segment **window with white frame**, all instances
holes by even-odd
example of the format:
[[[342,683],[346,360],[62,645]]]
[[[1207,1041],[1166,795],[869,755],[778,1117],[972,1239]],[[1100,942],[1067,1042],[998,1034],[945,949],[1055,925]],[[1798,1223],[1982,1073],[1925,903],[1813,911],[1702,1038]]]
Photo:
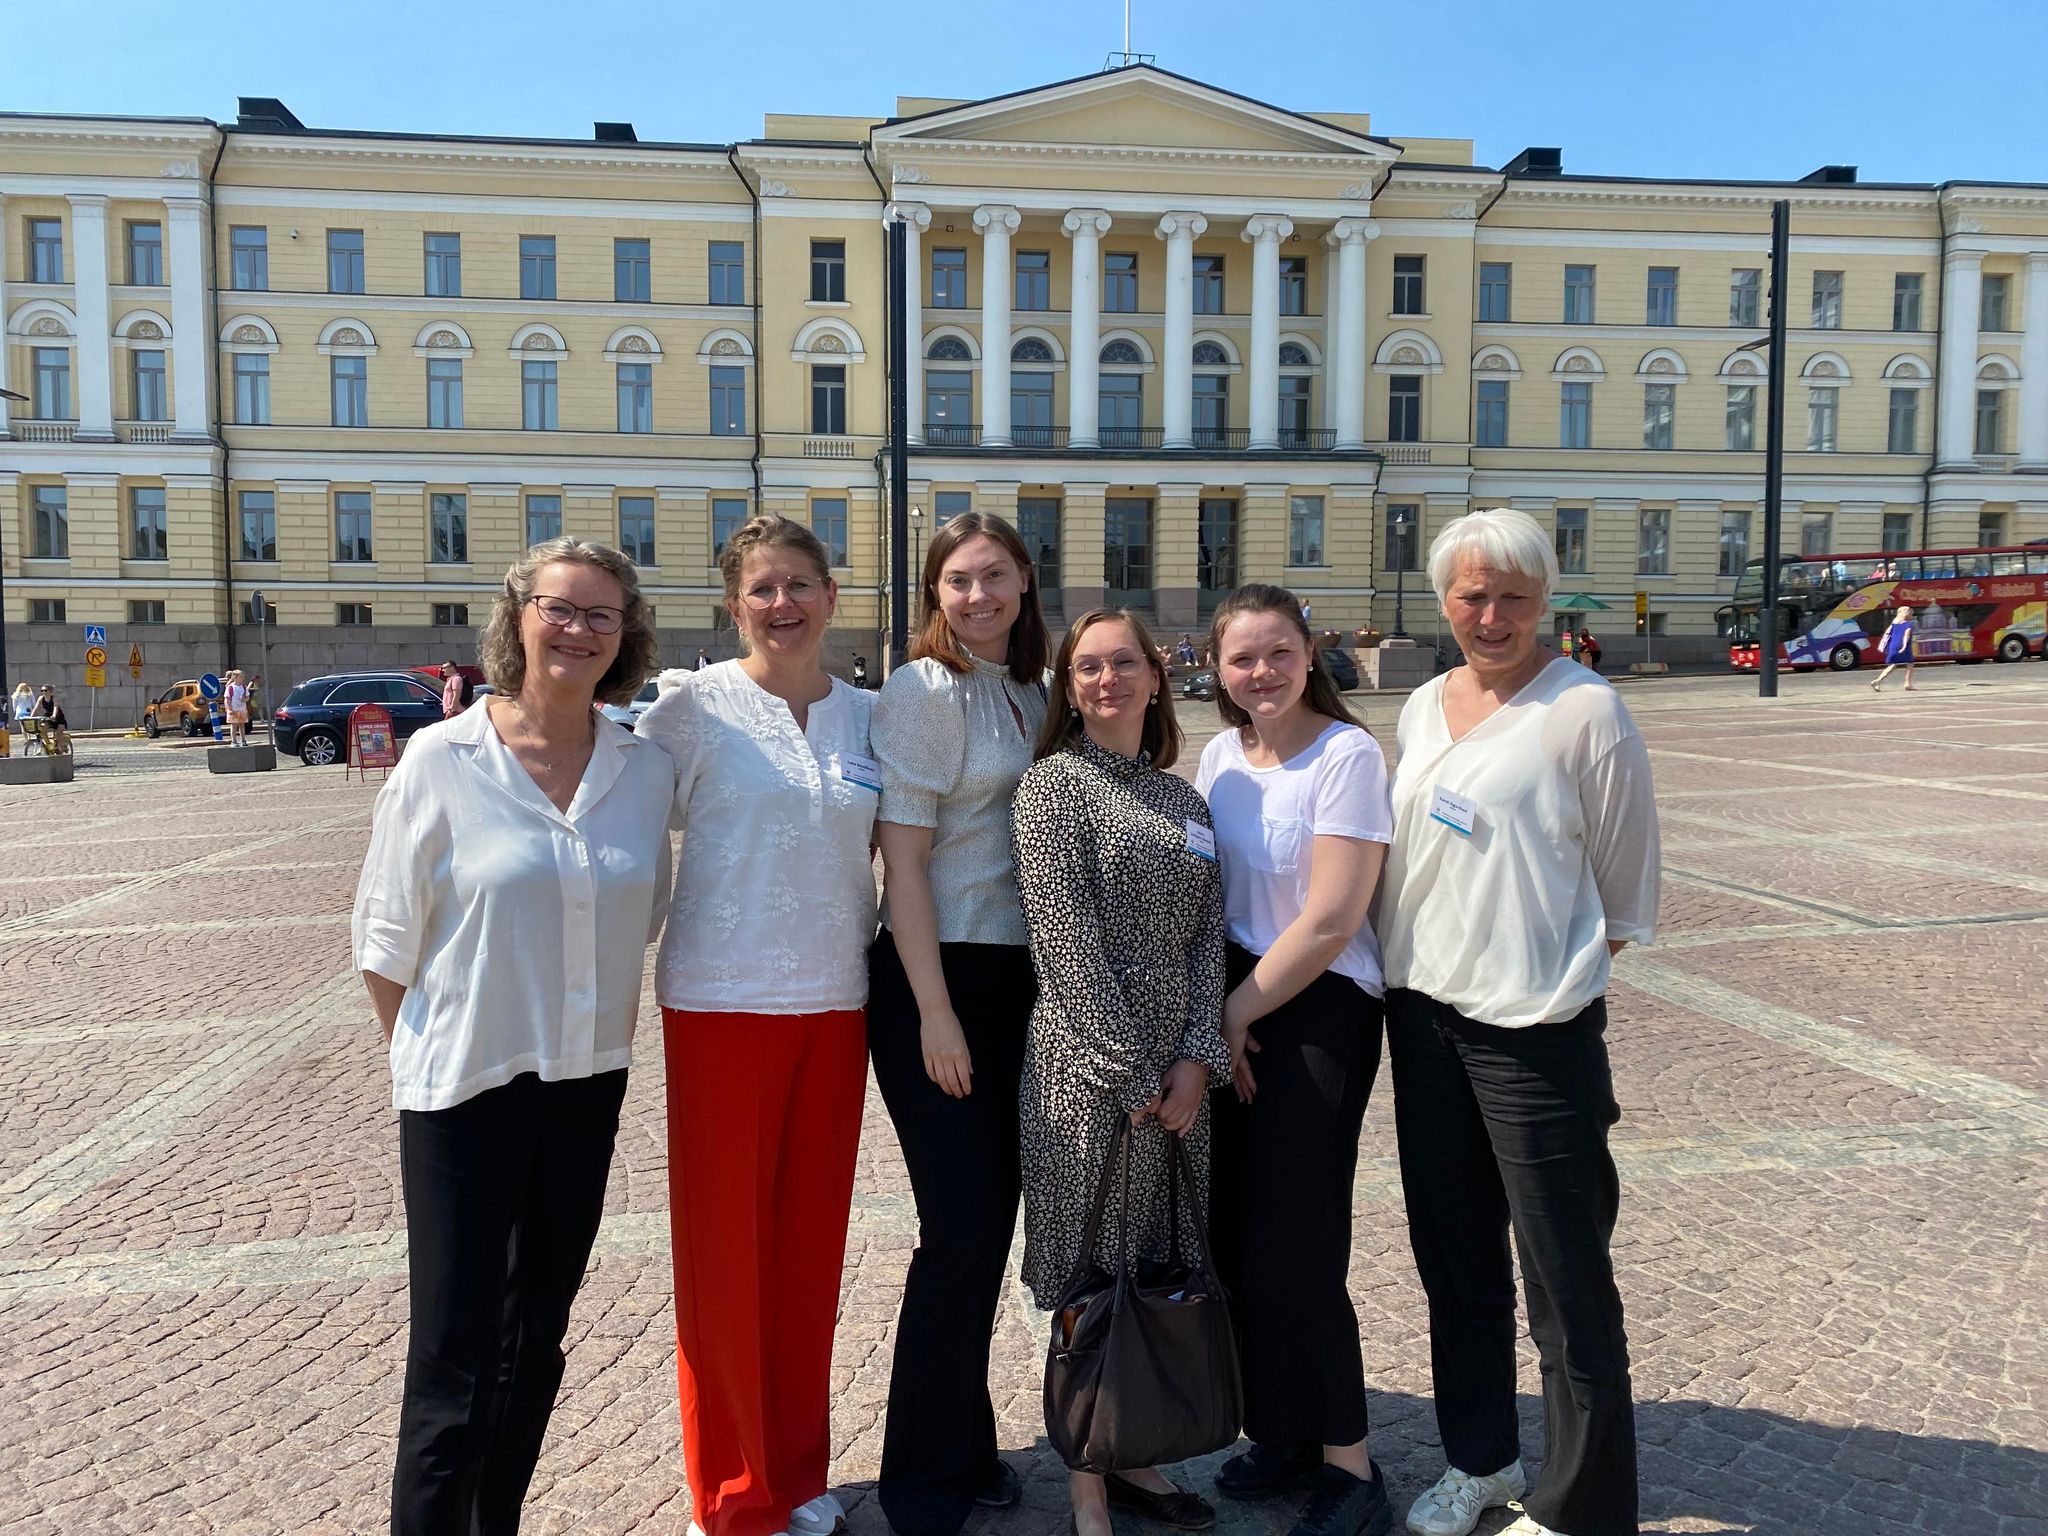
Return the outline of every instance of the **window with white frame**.
[[[1562,318],[1564,323],[1589,325],[1595,323],[1595,291],[1596,269],[1593,265],[1567,264],[1564,269],[1564,301]]]
[[[131,386],[131,406],[134,420],[144,422],[161,422],[169,419],[169,406],[165,352],[153,349],[135,349],[130,352]]]
[[[1997,455],[2003,452],[2003,405],[2004,391],[1997,389],[1978,389],[1975,399],[1974,453],[1982,455]]]
[[[709,302],[715,305],[740,306],[747,304],[745,280],[745,250],[742,242],[732,241],[709,242]]]
[[[1386,509],[1384,542],[1386,555],[1381,569],[1399,572],[1412,572],[1421,570],[1420,556],[1421,505],[1414,503],[1390,503]]]
[[[1393,259],[1393,282],[1392,313],[1396,315],[1417,316],[1426,315],[1426,257],[1419,255],[1396,255]]]
[[[236,354],[233,358],[233,381],[236,424],[265,425],[270,424],[270,360],[267,354]]]
[[[34,416],[41,420],[65,420],[72,419],[71,352],[65,347],[38,347],[31,350]]]
[[[1839,393],[1838,387],[1814,387],[1809,389],[1808,450],[1816,452],[1835,452],[1838,446]]]
[[[1912,546],[1912,514],[1905,512],[1886,512],[1882,516],[1880,549],[1886,553],[1904,551]]]
[[[430,537],[429,564],[466,564],[469,560],[466,495],[461,493],[433,493],[430,497]]]
[[[462,358],[429,358],[426,367],[428,417],[427,426],[438,429],[460,429],[464,424],[464,367]]]
[[[941,309],[963,309],[968,307],[967,286],[967,251],[955,248],[936,248],[931,253],[930,269],[931,307]]]
[[[1722,577],[1739,577],[1748,560],[1751,519],[1751,512],[1724,510],[1720,517],[1718,575]]]
[[[129,490],[130,532],[129,559],[146,561],[163,561],[168,559],[168,540],[166,490],[162,487],[134,486]]]
[[[647,434],[653,431],[652,392],[653,365],[649,363],[618,363],[617,368],[616,390],[617,400],[617,431],[627,434]]]
[[[1592,384],[1583,382],[1567,382],[1561,385],[1559,446],[1568,449],[1583,449],[1590,447],[1590,431]]]
[[[166,621],[166,604],[163,599],[151,600],[130,600],[128,604],[128,622],[132,625],[163,625]]]
[[[1979,330],[2002,332],[2009,329],[2009,278],[2002,274],[1984,273],[1981,279]]]
[[[1731,270],[1729,308],[1729,325],[1739,327],[1755,327],[1761,323],[1761,308],[1762,276],[1761,269],[1741,268]]]
[[[369,563],[374,561],[372,493],[361,491],[342,491],[334,493],[334,512],[336,539],[335,561],[346,563]]]
[[[269,287],[267,227],[235,226],[230,230],[231,260],[231,288],[244,291],[267,291]]]
[[[558,431],[558,364],[552,361],[525,361],[521,363],[522,377],[522,426],[527,431]]]
[[[645,238],[614,238],[614,301],[645,303],[651,301],[651,242]]]
[[[1204,315],[1219,315],[1225,312],[1225,259],[1221,255],[1201,254],[1193,257],[1193,313]]]
[[[2005,513],[1980,509],[1978,523],[1977,546],[1981,548],[1995,548],[2005,545],[2007,541],[2006,518]]]
[[[1637,575],[1668,575],[1670,571],[1670,510],[1666,508],[1642,507],[1638,513],[1638,546]]]
[[[1917,331],[1921,329],[1923,282],[1922,273],[1895,273],[1892,327],[1893,331]]]
[[[712,435],[743,436],[747,431],[747,373],[744,368],[729,366],[713,366],[710,370],[710,429]]]
[[[1643,442],[1645,449],[1667,450],[1673,447],[1676,392],[1676,386],[1671,384],[1649,384],[1644,386]]]
[[[462,291],[460,235],[455,233],[429,233],[424,236],[425,273],[424,290],[428,296],[459,297]]]
[[[1138,256],[1131,252],[1108,252],[1103,256],[1102,308],[1105,313],[1136,313],[1139,307]]]
[[[1507,445],[1508,425],[1509,381],[1502,379],[1481,379],[1476,386],[1475,415],[1475,445],[1483,447],[1503,447]]]
[[[1422,379],[1420,375],[1397,374],[1389,376],[1389,408],[1388,441],[1393,442],[1416,442],[1422,440]]]
[[[363,231],[356,229],[331,229],[326,232],[327,246],[328,292],[339,294],[361,294],[365,292],[365,252]]]
[[[1813,273],[1811,303],[1811,326],[1817,329],[1838,329],[1842,326],[1843,274],[1840,270],[1818,270]]]
[[[737,498],[714,498],[712,502],[711,537],[712,541],[711,560],[715,564],[721,556],[726,543],[747,520],[747,501]]]
[[[810,244],[810,282],[809,297],[812,302],[843,302],[845,298],[846,254],[844,240],[814,240]]]
[[[1295,567],[1317,567],[1325,564],[1325,541],[1324,498],[1316,495],[1298,495],[1290,498],[1289,525],[1289,565]]]
[[[40,284],[60,284],[64,282],[63,228],[61,220],[53,218],[29,219],[27,232],[28,282]]]
[[[652,497],[622,496],[618,500],[619,548],[637,567],[650,568],[657,564],[655,502]]]
[[[164,276],[162,224],[155,221],[131,221],[126,226],[127,282],[134,286],[163,286]]]
[[[1831,552],[1832,540],[1832,513],[1825,510],[1806,510],[1801,513],[1800,554],[1807,557],[1824,556]]]
[[[373,622],[373,605],[363,602],[343,602],[335,604],[335,623],[337,627],[369,627]]]
[[[1897,454],[1911,454],[1917,452],[1918,434],[1917,423],[1919,390],[1912,388],[1894,388],[1889,391],[1887,438],[1887,452]]]
[[[842,435],[847,431],[847,390],[846,369],[844,364],[818,365],[811,366],[810,395],[811,403],[810,420],[812,433]]]
[[[1756,385],[1728,385],[1725,415],[1725,448],[1731,451],[1749,451],[1755,448]]]
[[[1302,316],[1307,314],[1307,258],[1299,256],[1282,256],[1279,262],[1279,313],[1284,316]]]
[[[1040,591],[1055,590],[1060,586],[1060,551],[1059,528],[1061,502],[1057,497],[1019,497],[1017,527],[1027,551],[1032,557]]]
[[[1044,311],[1050,309],[1050,253],[1045,251],[1016,251],[1013,256],[1014,274],[1014,309],[1021,311]]]
[[[829,563],[834,569],[849,565],[847,500],[843,497],[818,497],[811,502],[811,524],[813,532],[827,550]]]
[[[464,603],[434,603],[431,608],[431,625],[438,628],[466,628],[469,624],[468,606]]]
[[[277,558],[277,531],[274,493],[269,491],[242,490],[238,498],[240,544],[239,559],[249,562],[274,562]]]
[[[1678,269],[1674,267],[1649,267],[1646,300],[1646,324],[1658,326],[1675,326],[1678,322],[1677,304],[1678,296]]]
[[[1583,507],[1558,507],[1555,513],[1555,550],[1561,574],[1582,575],[1587,573],[1588,542],[1587,537],[1588,509]]]
[[[553,236],[521,235],[519,239],[519,263],[520,297],[526,300],[553,300],[556,296],[556,242]]]
[[[66,599],[30,599],[28,605],[28,621],[33,624],[63,624],[66,620]]]
[[[1511,320],[1511,263],[1482,262],[1479,267],[1478,308],[1478,319],[1483,322],[1507,322]]]
[[[369,426],[367,404],[367,358],[362,356],[330,356],[331,377],[332,426],[360,428]]]
[[[1283,374],[1278,381],[1278,426],[1281,446],[1293,448],[1305,447],[1311,445],[1313,429],[1313,380],[1309,376]]]
[[[525,504],[527,544],[531,546],[561,537],[562,531],[562,498],[555,494],[534,494],[526,497]]]

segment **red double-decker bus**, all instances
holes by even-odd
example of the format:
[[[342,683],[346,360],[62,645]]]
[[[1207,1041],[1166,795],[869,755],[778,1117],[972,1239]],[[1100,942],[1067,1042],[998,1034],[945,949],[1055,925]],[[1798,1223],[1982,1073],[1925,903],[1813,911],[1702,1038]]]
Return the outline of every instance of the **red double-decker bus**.
[[[1779,665],[1795,669],[1829,668],[1842,671],[1881,663],[1881,639],[1893,612],[1903,603],[1915,613],[1915,662],[1995,659],[2010,662],[2043,655],[2048,632],[2048,542],[2023,546],[1788,557],[1780,559],[1778,605]],[[1752,559],[1738,578],[1732,601],[1717,613],[1729,641],[1731,666],[1750,672],[1760,667],[1759,625],[1764,560]]]

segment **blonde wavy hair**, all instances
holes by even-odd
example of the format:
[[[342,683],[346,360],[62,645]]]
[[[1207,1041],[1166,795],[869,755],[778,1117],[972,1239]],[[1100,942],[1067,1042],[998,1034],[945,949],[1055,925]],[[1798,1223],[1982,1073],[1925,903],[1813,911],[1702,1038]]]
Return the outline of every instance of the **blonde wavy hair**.
[[[594,688],[596,702],[623,705],[631,701],[657,666],[658,649],[654,613],[639,591],[636,568],[622,553],[606,546],[570,537],[560,537],[531,546],[509,569],[479,642],[479,661],[492,687],[503,695],[518,695],[525,681],[526,659],[520,628],[522,610],[533,595],[539,571],[554,563],[586,565],[612,576],[622,588],[624,614],[617,656]]]

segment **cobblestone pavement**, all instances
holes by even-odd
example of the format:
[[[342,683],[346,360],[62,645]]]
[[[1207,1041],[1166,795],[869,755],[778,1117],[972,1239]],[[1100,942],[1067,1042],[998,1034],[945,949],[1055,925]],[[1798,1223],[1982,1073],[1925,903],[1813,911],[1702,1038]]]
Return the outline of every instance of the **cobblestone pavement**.
[[[1625,684],[1653,747],[1667,840],[1666,941],[1622,958],[1613,1000],[1624,1200],[1617,1250],[1635,1355],[1646,1527],[1669,1531],[2037,1536],[2048,1527],[2048,1043],[2048,666],[1924,669],[1916,692],[1872,696],[1856,677],[1791,677],[1774,709],[1732,677]],[[8,847],[0,901],[0,1530],[32,1536],[158,1531],[330,1535],[381,1530],[401,1368],[405,1255],[394,1127],[375,1030],[346,956],[346,916],[374,793],[327,769],[214,780],[190,748],[88,741],[72,787],[0,791]],[[682,1532],[687,1515],[677,1446],[658,1041],[642,1034],[598,1256],[573,1318],[568,1376],[525,1521],[530,1533]],[[1372,1384],[1373,1446],[1402,1508],[1439,1470],[1421,1297],[1407,1251],[1384,1080],[1370,1112],[1358,1186],[1353,1284]],[[895,1306],[915,1230],[902,1163],[878,1100],[870,1097],[835,1358],[834,1475],[859,1536],[885,1531],[872,1500]],[[1004,1442],[1028,1477],[1023,1509],[978,1520],[972,1535],[1048,1536],[1065,1528],[1063,1485],[1038,1423],[1042,1320],[1014,1289],[998,1324],[996,1383]],[[1292,1510],[1224,1508],[1227,1532],[1284,1532]],[[1523,1407],[1529,1452],[1541,1450],[1535,1361],[1524,1348]],[[1370,722],[1389,741],[1397,701],[1370,701]]]

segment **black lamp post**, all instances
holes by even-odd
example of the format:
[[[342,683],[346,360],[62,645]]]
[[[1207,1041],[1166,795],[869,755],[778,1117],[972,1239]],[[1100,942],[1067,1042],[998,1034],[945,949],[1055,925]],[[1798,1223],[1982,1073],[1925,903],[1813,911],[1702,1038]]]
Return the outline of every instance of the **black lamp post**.
[[[4,680],[8,677],[6,653],[5,628],[4,551],[4,525],[0,525],[0,695],[6,691]],[[11,402],[28,403],[28,396],[0,387],[0,398]]]
[[[1397,638],[1407,638],[1404,625],[1405,575],[1410,556],[1409,547],[1409,530],[1412,526],[1413,508],[1398,505],[1393,511],[1396,526],[1400,531],[1396,555],[1397,561],[1396,572],[1397,578],[1396,609],[1393,636]]]

